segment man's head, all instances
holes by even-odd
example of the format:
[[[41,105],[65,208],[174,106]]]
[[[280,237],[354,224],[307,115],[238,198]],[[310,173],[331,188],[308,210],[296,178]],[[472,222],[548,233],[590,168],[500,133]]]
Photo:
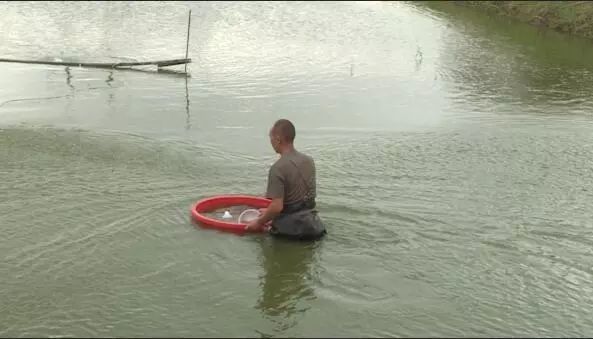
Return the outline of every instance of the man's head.
[[[285,150],[292,149],[294,140],[296,134],[294,125],[290,121],[286,119],[281,119],[276,121],[270,130],[269,135],[271,144],[276,153],[281,153]]]

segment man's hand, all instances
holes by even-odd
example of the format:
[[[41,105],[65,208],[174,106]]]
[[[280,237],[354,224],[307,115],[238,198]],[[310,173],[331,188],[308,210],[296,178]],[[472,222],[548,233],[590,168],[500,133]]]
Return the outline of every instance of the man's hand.
[[[277,199],[273,199],[268,208],[260,209],[260,217],[248,223],[245,228],[245,231],[258,231],[262,229],[269,229],[273,218],[280,214],[283,209],[283,199],[278,197]]]
[[[248,231],[256,231],[261,229],[264,225],[261,223],[260,218],[258,218],[256,219],[251,221],[246,225],[245,230]]]

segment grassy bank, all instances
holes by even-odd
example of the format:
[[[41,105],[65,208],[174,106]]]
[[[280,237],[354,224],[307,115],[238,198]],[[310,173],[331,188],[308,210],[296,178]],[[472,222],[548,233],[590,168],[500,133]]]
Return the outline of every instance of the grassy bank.
[[[486,10],[490,12],[515,18],[519,20],[540,26],[544,26],[562,32],[593,39],[593,1],[452,1],[459,5],[469,6]]]

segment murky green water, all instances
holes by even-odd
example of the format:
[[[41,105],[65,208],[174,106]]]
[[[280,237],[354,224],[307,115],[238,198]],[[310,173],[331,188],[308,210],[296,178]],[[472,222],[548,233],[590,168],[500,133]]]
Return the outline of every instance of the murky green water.
[[[589,336],[593,334],[593,210],[593,44],[449,6],[375,2],[309,3],[252,2],[152,3],[5,3],[0,4],[0,57],[55,58],[90,61],[183,58],[188,7],[193,9],[190,50],[192,78],[138,71],[111,71],[0,63],[0,336],[557,336]],[[258,236],[238,236],[195,227],[189,220],[189,206],[199,198],[220,193],[260,194],[265,190],[266,171],[275,158],[267,139],[268,127],[281,116],[296,122],[298,148],[314,156],[318,167],[319,207],[330,235],[316,245],[289,244]]]

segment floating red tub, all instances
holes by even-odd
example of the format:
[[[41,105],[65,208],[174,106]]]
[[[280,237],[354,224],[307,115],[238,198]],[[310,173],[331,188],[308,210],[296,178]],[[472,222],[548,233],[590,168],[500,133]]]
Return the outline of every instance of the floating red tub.
[[[217,219],[207,216],[204,214],[215,210],[228,207],[245,205],[256,209],[263,208],[267,208],[271,202],[271,200],[263,197],[244,195],[221,195],[203,199],[195,203],[191,208],[191,214],[194,221],[195,221],[204,227],[217,229],[225,231],[240,232],[244,232],[246,224],[226,221]],[[256,232],[260,232],[263,230],[255,231]]]

